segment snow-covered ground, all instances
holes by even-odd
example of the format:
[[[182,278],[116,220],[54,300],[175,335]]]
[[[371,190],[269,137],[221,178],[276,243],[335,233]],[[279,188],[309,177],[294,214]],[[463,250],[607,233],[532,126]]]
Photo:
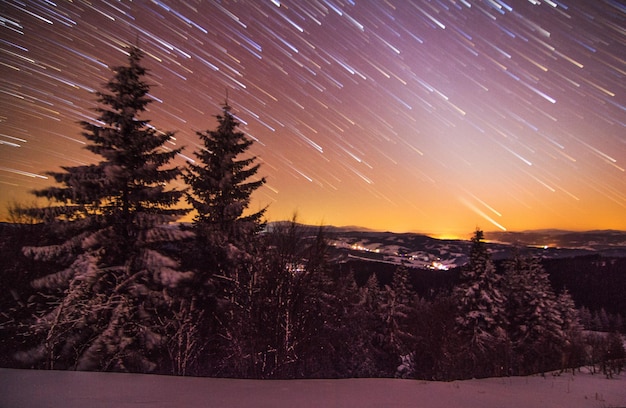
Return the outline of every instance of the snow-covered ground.
[[[608,381],[601,375],[579,374],[575,375],[517,377],[448,382],[430,382],[409,380],[377,379],[259,381],[157,376],[151,375],[0,369],[0,408],[63,407],[67,408],[102,407],[185,407],[359,407],[482,407],[564,407],[569,408],[586,407],[626,407],[626,374]]]

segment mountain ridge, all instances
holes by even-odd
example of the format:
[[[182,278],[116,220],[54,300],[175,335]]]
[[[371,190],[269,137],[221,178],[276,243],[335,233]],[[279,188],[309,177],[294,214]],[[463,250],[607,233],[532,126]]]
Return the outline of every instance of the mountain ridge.
[[[436,238],[424,233],[380,231],[358,227],[316,226],[297,224],[307,234],[312,234],[320,229],[324,230],[330,246],[330,252],[332,262],[343,263],[354,260],[399,264],[422,269],[448,270],[466,264],[471,243],[469,239],[447,239]],[[552,230],[535,230],[516,232],[485,232],[485,242],[494,260],[510,258],[516,252],[544,259],[555,259],[597,254],[608,257],[626,257],[626,231],[611,230],[572,231],[550,229]]]

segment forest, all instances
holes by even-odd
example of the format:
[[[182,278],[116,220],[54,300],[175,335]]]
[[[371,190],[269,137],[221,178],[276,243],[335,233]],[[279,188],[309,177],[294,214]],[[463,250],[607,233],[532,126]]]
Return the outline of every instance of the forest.
[[[621,286],[609,285],[603,294],[578,292],[570,294],[571,276],[560,272],[564,264],[555,265],[519,254],[498,264],[491,259],[481,229],[474,232],[467,264],[431,286],[403,264],[386,273],[367,272],[355,264],[339,267],[327,261],[328,239],[324,226],[312,231],[293,220],[266,224],[263,210],[252,212],[248,208],[252,194],[265,183],[255,157],[245,157],[252,142],[243,134],[227,100],[217,118],[218,128],[196,133],[202,147],[182,168],[171,164],[182,149],[165,148],[173,133],[156,129],[142,115],[151,101],[140,49],[130,48],[127,65],[115,67],[113,77],[98,94],[97,118],[81,123],[87,149],[102,159],[98,162],[48,173],[58,185],[33,192],[50,203],[45,206],[15,204],[10,210],[13,223],[2,225],[1,260],[0,365],[7,367],[152,373],[176,375],[266,379],[389,377],[443,380],[530,374],[571,369],[587,365],[609,377],[621,371],[626,357],[619,332],[624,330],[620,307],[599,308],[596,300]],[[186,189],[170,188],[172,180],[183,179]],[[187,213],[194,216],[191,223],[176,222]]]

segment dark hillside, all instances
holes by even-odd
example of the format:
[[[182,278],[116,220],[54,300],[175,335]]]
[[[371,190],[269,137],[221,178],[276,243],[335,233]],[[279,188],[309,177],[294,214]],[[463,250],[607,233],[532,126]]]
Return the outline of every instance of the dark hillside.
[[[626,258],[620,257],[614,258],[595,254],[563,258],[543,259],[542,263],[556,292],[561,292],[565,287],[571,294],[578,308],[585,307],[593,311],[605,309],[609,314],[626,316]],[[447,271],[414,268],[410,268],[410,282],[412,287],[419,296],[428,299],[438,292],[451,289],[454,285],[458,276],[458,268],[454,268]],[[351,260],[347,262],[333,265],[336,271],[353,271],[358,286],[363,286],[371,274],[375,273],[382,287],[390,283],[398,266],[390,263],[360,260]],[[500,272],[502,269],[502,262],[498,261],[496,265]]]
[[[593,311],[603,309],[612,314],[620,314],[626,317],[626,258],[611,258],[598,255],[591,255],[571,258],[544,260],[543,264],[550,277],[552,283],[557,292],[567,287],[578,307],[584,306]]]
[[[422,298],[430,299],[439,292],[444,291],[451,290],[456,282],[458,275],[458,268],[445,271],[427,269],[409,268],[409,282],[414,291]],[[351,260],[344,263],[334,264],[334,270],[341,272],[352,272],[357,285],[360,287],[364,286],[371,275],[375,274],[381,286],[388,285],[392,282],[393,276],[399,265],[389,263],[359,260]]]

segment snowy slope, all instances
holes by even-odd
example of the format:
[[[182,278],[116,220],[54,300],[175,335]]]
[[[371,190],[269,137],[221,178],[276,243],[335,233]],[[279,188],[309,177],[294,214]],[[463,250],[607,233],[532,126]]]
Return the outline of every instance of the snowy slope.
[[[404,263],[410,267],[426,269],[451,269],[466,263],[471,241],[437,239],[414,233],[400,233],[352,230],[343,228],[329,227],[328,234],[331,258],[336,262],[343,262],[353,259],[399,264]],[[563,232],[485,233],[491,257],[496,260],[510,258],[514,247],[525,247],[525,253],[544,259],[555,259],[594,254],[617,257],[626,257],[626,232],[615,231],[575,232]],[[313,239],[317,230],[306,225]]]
[[[27,407],[31,408],[50,407],[82,408],[113,407],[121,408],[140,407],[303,407],[443,407],[509,407],[513,408],[530,407],[626,407],[626,375],[608,381],[601,375],[579,374],[575,375],[519,377],[447,382],[427,382],[408,380],[376,379],[260,381],[157,376],[149,375],[0,369],[0,407],[7,408]]]

